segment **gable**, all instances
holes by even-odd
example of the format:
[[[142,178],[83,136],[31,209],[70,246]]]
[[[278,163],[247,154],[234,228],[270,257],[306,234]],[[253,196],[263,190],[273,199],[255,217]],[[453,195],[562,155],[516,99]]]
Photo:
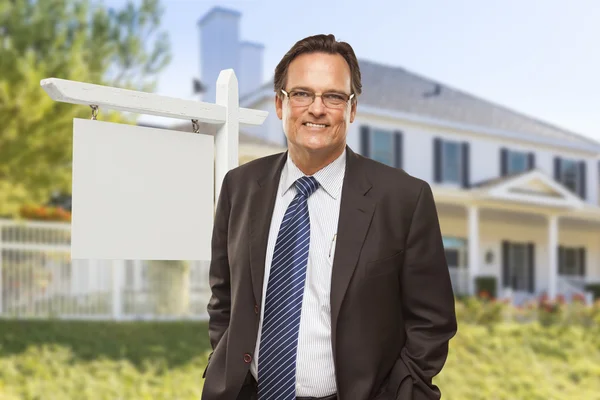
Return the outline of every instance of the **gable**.
[[[539,170],[531,170],[529,172],[515,176],[475,190],[479,197],[484,199],[517,202],[526,204],[564,208],[581,208],[585,204],[582,199],[573,193],[563,185],[557,182]]]
[[[525,182],[515,185],[507,189],[508,193],[523,194],[529,194],[533,196],[544,196],[556,198],[565,198],[564,194],[552,187],[542,180],[538,178],[535,178]]]

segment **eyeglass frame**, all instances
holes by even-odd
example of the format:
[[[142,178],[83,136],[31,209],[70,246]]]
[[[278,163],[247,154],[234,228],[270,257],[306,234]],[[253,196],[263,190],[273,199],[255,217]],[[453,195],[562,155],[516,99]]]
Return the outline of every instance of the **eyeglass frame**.
[[[289,94],[295,92],[295,91],[299,91],[312,94],[311,99],[312,97],[312,101],[308,104],[302,107],[307,107],[313,104],[316,99],[316,97],[321,97],[325,94],[341,94],[346,95],[345,93],[335,92],[327,92],[318,94],[314,92],[307,90],[291,90],[289,93],[283,89],[280,89],[283,94],[289,99],[287,100],[291,100],[291,98]],[[355,94],[351,93],[349,96],[348,100],[345,101],[346,105],[354,98]],[[330,107],[325,104],[325,101],[322,100],[323,104],[325,107],[333,109],[342,109],[340,108]]]

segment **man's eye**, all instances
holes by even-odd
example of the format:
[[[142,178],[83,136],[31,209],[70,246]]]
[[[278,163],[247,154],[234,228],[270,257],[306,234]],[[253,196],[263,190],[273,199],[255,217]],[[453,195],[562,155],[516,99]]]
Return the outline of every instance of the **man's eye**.
[[[334,94],[330,93],[328,94],[326,94],[325,97],[331,100],[342,101],[344,101],[344,97],[338,94]]]
[[[309,93],[305,92],[295,92],[291,95],[294,97],[305,97],[309,96]]]

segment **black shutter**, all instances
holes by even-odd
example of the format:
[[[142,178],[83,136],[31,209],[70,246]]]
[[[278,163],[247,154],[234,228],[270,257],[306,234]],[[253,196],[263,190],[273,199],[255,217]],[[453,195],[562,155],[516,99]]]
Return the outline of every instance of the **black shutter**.
[[[582,277],[585,277],[586,275],[586,251],[585,247],[580,247],[579,250],[580,265]]]
[[[360,129],[361,154],[366,157],[371,157],[370,140],[370,131],[368,126],[361,126]]]
[[[394,143],[395,163],[395,167],[398,168],[402,168],[403,166],[403,133],[400,131],[395,131],[394,134]]]
[[[535,244],[533,243],[528,243],[527,248],[528,246],[528,254],[529,262],[528,260],[529,280],[529,285],[528,289],[530,293],[534,293],[535,287]]]
[[[531,170],[536,168],[535,159],[535,153],[531,152],[529,153],[528,154],[528,169]]]
[[[579,194],[582,199],[586,199],[586,162],[582,160],[579,164],[579,179],[580,177]]]
[[[470,186],[470,147],[468,142],[463,142],[462,145],[462,184],[463,188],[469,188]]]
[[[508,241],[502,241],[502,287],[503,289],[511,286],[509,275],[509,266],[510,262],[509,257],[509,251],[510,249]]]
[[[434,167],[434,179],[436,183],[442,182],[442,140],[439,138],[434,138],[434,155],[433,159]]]
[[[505,177],[508,173],[508,149],[504,148],[501,148],[500,167],[500,175]]]
[[[555,157],[554,160],[554,178],[555,180],[560,182],[560,165],[561,161],[560,157]]]
[[[563,273],[564,265],[564,246],[560,246],[559,244],[558,249],[557,269],[559,275]]]

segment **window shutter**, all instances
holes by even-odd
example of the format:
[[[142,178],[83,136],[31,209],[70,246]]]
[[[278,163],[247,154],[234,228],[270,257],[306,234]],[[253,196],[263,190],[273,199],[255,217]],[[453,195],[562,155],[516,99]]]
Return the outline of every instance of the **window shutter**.
[[[395,131],[394,134],[394,145],[395,163],[395,167],[398,168],[403,168],[403,133],[400,131]]]
[[[586,276],[586,249],[585,247],[581,247],[580,249],[579,247],[579,254],[580,264],[581,276],[584,277]]]
[[[468,142],[463,142],[462,145],[462,184],[463,188],[469,188],[470,186],[470,146]]]
[[[558,248],[558,253],[557,266],[558,274],[562,274],[564,270],[564,247],[559,245]]]
[[[502,287],[503,289],[511,286],[510,278],[509,273],[509,268],[510,258],[509,260],[510,252],[509,254],[510,249],[508,241],[502,241]]]
[[[508,173],[508,150],[505,148],[501,148],[500,167],[500,175],[505,177]]]
[[[586,199],[587,195],[586,194],[586,161],[581,161],[579,164],[579,179],[580,177],[579,194],[582,199]]]
[[[371,157],[370,140],[370,131],[368,126],[361,126],[360,129],[361,154],[366,157]]]
[[[555,157],[554,160],[554,178],[555,180],[560,182],[560,161],[560,157]]]
[[[529,280],[529,285],[528,289],[530,293],[534,293],[535,287],[535,244],[533,243],[528,243],[528,256],[529,260],[528,264]]]
[[[528,154],[528,169],[531,170],[535,169],[536,168],[535,159],[535,153],[531,152],[529,153]]]
[[[433,159],[434,175],[434,180],[437,184],[442,182],[442,142],[441,138],[434,138],[434,155]]]

